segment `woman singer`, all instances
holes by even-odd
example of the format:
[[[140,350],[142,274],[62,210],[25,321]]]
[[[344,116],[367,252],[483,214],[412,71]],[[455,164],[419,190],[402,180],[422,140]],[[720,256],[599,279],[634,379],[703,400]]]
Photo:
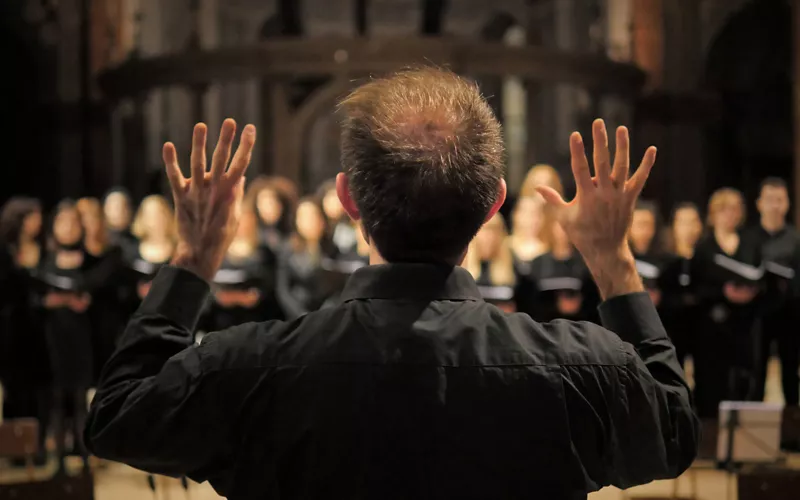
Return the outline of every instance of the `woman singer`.
[[[756,393],[755,367],[756,359],[755,325],[757,320],[757,301],[763,276],[760,241],[739,231],[745,217],[745,204],[740,192],[729,187],[715,191],[710,199],[708,210],[709,233],[698,245],[697,252],[701,309],[704,313],[704,326],[697,337],[695,357],[696,404],[701,417],[717,417],[719,402],[723,400],[752,400]]]

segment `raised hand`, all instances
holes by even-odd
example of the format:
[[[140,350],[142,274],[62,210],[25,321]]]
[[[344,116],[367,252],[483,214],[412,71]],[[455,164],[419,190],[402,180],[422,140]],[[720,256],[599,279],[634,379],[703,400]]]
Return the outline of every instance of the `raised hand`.
[[[218,142],[213,154],[209,172],[206,167],[206,147],[207,129],[204,123],[197,124],[194,129],[191,157],[191,177],[187,179],[181,174],[174,145],[168,142],[163,147],[163,158],[174,198],[178,235],[178,243],[173,265],[186,268],[209,282],[213,279],[235,234],[241,214],[245,171],[249,165],[256,136],[254,125],[247,125],[242,132],[239,146],[231,161],[231,150],[236,131],[236,122],[228,118],[222,125]]]
[[[616,135],[616,153],[612,167],[605,124],[600,118],[593,123],[593,151],[594,178],[591,174],[582,139],[579,133],[573,133],[570,138],[571,165],[577,189],[575,198],[568,203],[554,190],[543,185],[536,188],[552,208],[556,219],[585,260],[593,275],[604,297],[641,290],[641,281],[635,276],[635,267],[631,264],[633,260],[626,238],[632,219],[634,207],[655,162],[656,152],[655,146],[648,148],[637,171],[629,179],[629,137],[626,127],[618,127]]]

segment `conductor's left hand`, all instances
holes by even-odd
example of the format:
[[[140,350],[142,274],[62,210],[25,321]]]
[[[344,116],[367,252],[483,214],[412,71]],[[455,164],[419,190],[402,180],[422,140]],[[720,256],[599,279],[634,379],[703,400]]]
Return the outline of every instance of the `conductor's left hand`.
[[[209,172],[206,167],[206,147],[207,129],[205,124],[199,122],[194,129],[191,156],[191,175],[188,179],[183,176],[180,170],[174,145],[168,142],[164,145],[163,156],[174,199],[178,233],[178,243],[172,264],[186,269],[209,281],[213,279],[236,232],[241,213],[245,172],[249,164],[256,136],[255,126],[247,124],[241,135],[239,146],[228,166],[237,125],[233,119],[226,119],[222,126],[218,142],[213,154]]]

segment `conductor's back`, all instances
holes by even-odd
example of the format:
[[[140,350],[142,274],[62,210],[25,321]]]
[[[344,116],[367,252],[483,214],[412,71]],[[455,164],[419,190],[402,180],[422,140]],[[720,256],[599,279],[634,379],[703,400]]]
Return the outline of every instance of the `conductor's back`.
[[[602,121],[594,124],[595,174],[592,178],[580,136],[571,137],[572,165],[579,194],[570,204],[546,187],[539,191],[589,266],[604,300],[599,310],[603,325],[562,321],[539,325],[524,314],[507,314],[484,301],[471,275],[460,266],[471,238],[505,201],[500,127],[476,86],[445,70],[424,69],[404,72],[363,85],[343,101],[342,168],[337,180],[338,196],[349,216],[360,221],[371,247],[370,264],[351,276],[338,306],[310,313],[291,322],[250,323],[207,335],[195,346],[192,334],[238,219],[243,177],[255,139],[253,126],[246,127],[230,167],[226,169],[235,130],[232,120],[225,121],[209,172],[205,172],[205,125],[195,127],[190,180],[181,176],[172,144],[165,145],[164,157],[173,191],[181,241],[174,262],[160,272],[105,370],[90,412],[84,439],[95,454],[149,471],[207,481],[228,499],[447,499],[525,498],[578,499],[606,485],[625,487],[679,475],[695,458],[699,428],[676,353],[640,280],[625,239],[633,207],[656,157],[651,147],[634,176],[628,177],[628,131],[617,131],[617,156],[612,166]]]

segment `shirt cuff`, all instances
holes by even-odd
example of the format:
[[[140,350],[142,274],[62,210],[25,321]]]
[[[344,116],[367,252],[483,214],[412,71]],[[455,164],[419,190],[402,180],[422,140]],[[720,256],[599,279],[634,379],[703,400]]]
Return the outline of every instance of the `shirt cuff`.
[[[599,312],[602,323],[605,328],[615,333],[624,341],[634,345],[647,340],[668,338],[655,306],[647,292],[638,292],[614,297],[602,303],[599,307]]]
[[[207,300],[210,288],[207,282],[189,271],[172,266],[164,266],[158,273],[152,282],[150,290],[139,308],[139,314],[154,315],[161,316],[191,332],[195,329]]]

